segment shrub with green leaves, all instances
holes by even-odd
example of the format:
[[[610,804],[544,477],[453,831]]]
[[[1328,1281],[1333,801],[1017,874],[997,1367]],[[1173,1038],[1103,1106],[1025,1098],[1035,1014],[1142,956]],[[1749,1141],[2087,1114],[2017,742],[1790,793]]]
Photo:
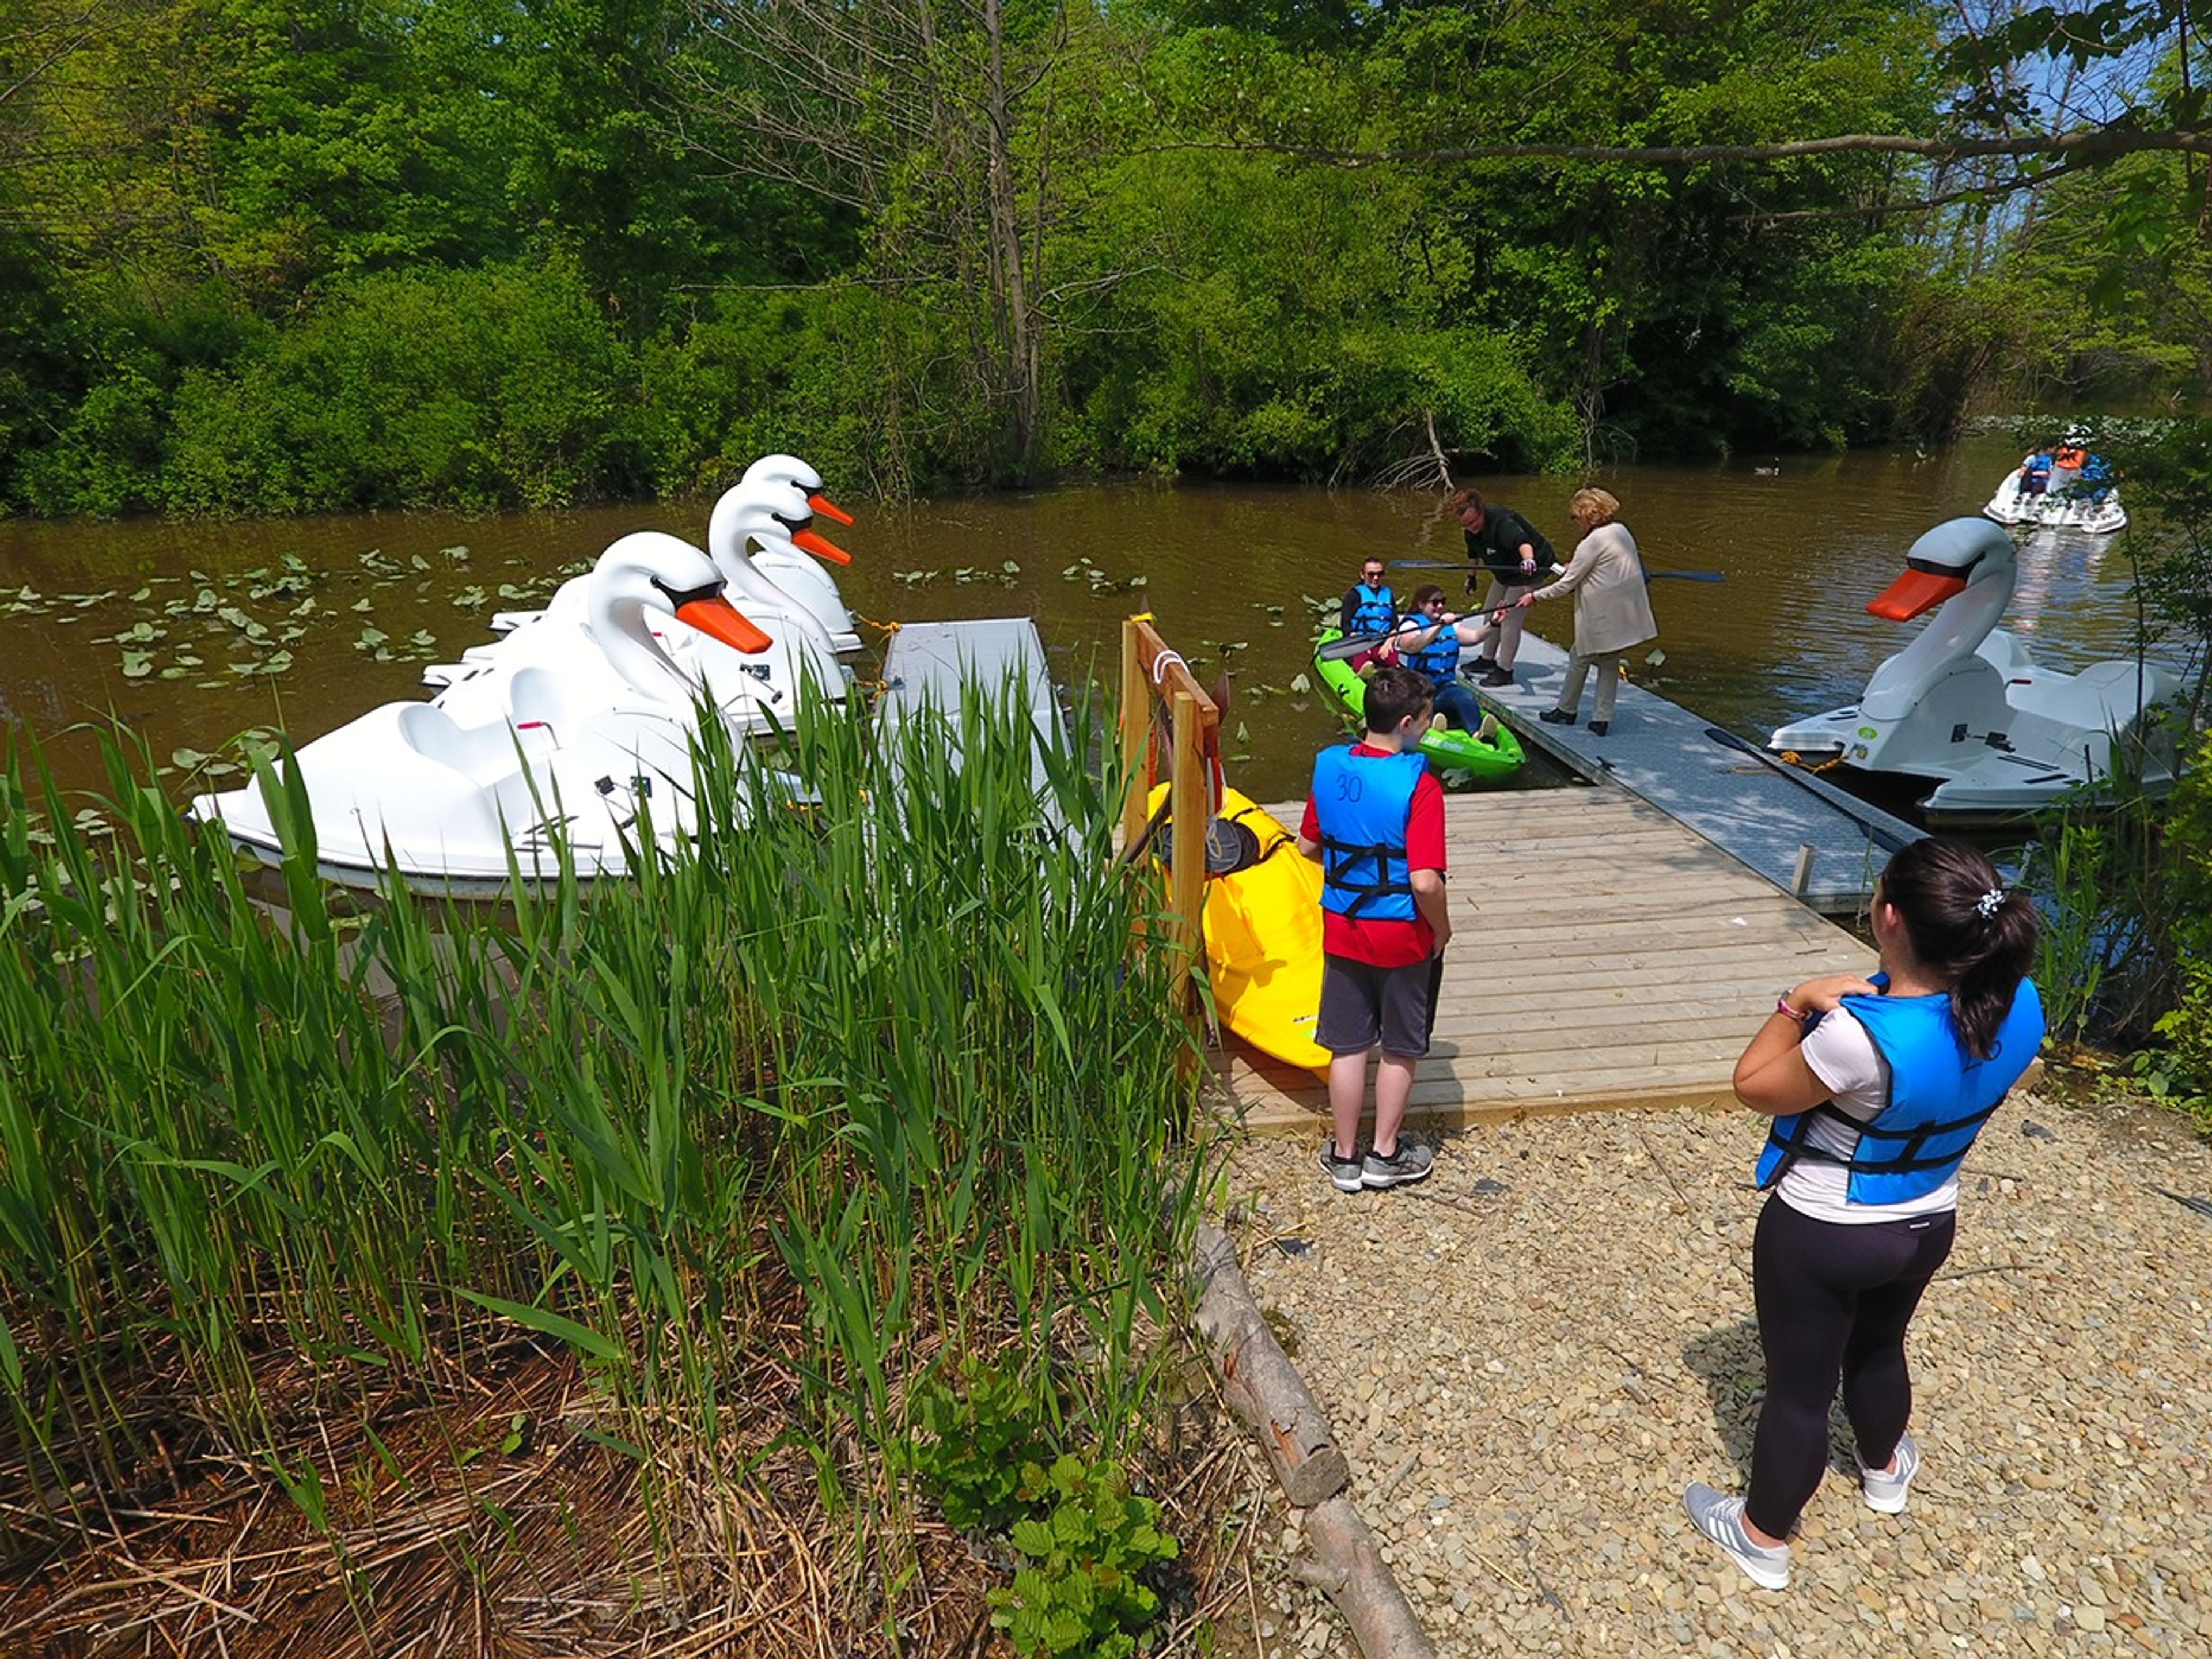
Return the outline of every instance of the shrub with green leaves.
[[[1014,1523],[1011,1541],[1029,1561],[1018,1568],[1011,1588],[988,1591],[992,1625],[1006,1632],[1018,1655],[1082,1655],[1092,1659],[1121,1659],[1137,1651],[1139,1636],[1158,1616],[1161,1599],[1142,1579],[1146,1570],[1179,1556],[1177,1540],[1159,1528],[1159,1504],[1132,1492],[1125,1469],[1112,1459],[1091,1463],[1065,1453],[1048,1468],[1033,1462],[1024,1467],[1019,1493],[1038,1513]]]
[[[964,1531],[1004,1531],[1024,1513],[1024,1469],[1051,1457],[1053,1448],[1040,1412],[1036,1389],[1005,1370],[971,1359],[963,1365],[958,1392],[934,1380],[916,1391],[913,1419],[919,1437],[906,1455],[924,1491],[938,1503],[950,1525]]]

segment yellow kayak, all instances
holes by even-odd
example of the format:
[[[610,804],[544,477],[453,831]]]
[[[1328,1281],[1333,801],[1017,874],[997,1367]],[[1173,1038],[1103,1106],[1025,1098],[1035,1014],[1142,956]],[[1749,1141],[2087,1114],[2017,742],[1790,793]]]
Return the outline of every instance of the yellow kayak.
[[[1318,866],[1299,854],[1293,834],[1238,791],[1224,788],[1220,817],[1257,837],[1257,860],[1236,872],[1206,878],[1202,918],[1209,981],[1218,1015],[1224,1027],[1263,1053],[1325,1076],[1331,1056],[1313,1041],[1322,979],[1322,875]],[[1149,807],[1157,812],[1167,790],[1164,784],[1152,790]]]

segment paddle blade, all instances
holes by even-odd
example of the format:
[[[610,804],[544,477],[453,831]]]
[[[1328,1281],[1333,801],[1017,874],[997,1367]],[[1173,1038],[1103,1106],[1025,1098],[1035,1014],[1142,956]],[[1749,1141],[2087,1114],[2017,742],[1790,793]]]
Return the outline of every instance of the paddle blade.
[[[1229,674],[1225,665],[1218,672],[1211,693],[1218,714],[1225,718],[1229,712],[1231,700],[1231,686]]]
[[[1345,636],[1318,647],[1315,653],[1316,661],[1338,661],[1347,660],[1372,649],[1389,636],[1382,634]]]
[[[1721,582],[1726,580],[1724,573],[1711,571],[1660,570],[1647,573],[1646,581],[1662,580],[1677,580],[1703,582]]]
[[[771,637],[758,629],[725,599],[719,597],[691,600],[676,608],[675,616],[688,625],[743,653],[753,654],[766,651],[773,642]]]
[[[794,545],[817,556],[841,565],[849,565],[851,559],[849,555],[808,527],[794,532],[791,538]]]
[[[807,500],[811,509],[817,515],[828,518],[842,525],[849,526],[854,523],[853,517],[830,501],[824,495],[817,492],[808,495]]]

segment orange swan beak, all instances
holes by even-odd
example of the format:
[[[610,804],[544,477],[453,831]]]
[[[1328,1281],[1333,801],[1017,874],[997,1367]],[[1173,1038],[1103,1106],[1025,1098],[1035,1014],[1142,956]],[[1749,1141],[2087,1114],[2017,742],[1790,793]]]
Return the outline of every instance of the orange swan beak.
[[[791,538],[793,544],[807,551],[841,565],[849,565],[851,559],[849,555],[810,528],[794,532]]]
[[[807,496],[808,505],[815,514],[847,526],[852,526],[854,521],[852,516],[833,504],[823,495],[816,493]]]
[[[725,599],[718,597],[690,600],[676,608],[675,616],[688,625],[743,653],[752,654],[766,651],[773,642],[771,637],[758,629]]]
[[[1898,623],[1911,620],[1963,591],[1967,585],[1964,578],[1909,568],[1864,608],[1871,614]]]

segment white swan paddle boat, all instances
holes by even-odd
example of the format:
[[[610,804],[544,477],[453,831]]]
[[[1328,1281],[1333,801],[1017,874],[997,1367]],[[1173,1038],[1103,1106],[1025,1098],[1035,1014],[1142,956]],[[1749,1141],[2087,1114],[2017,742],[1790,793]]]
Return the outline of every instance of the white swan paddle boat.
[[[788,730],[801,697],[824,696],[841,702],[850,691],[851,676],[836,659],[832,639],[811,611],[768,578],[744,550],[752,537],[769,544],[785,544],[794,521],[803,526],[808,514],[805,495],[790,482],[741,483],[722,495],[710,516],[708,554],[749,621],[770,638],[767,650],[743,653],[674,618],[653,627],[654,641],[691,679],[705,688],[732,733],[757,734],[778,726]],[[491,644],[471,648],[459,663],[427,668],[424,683],[441,688],[432,701],[465,726],[505,717],[516,678],[532,669],[560,677],[572,706],[619,698],[627,684],[598,645],[587,621],[596,573],[565,583],[547,607]]]
[[[585,627],[622,684],[618,696],[576,697],[568,677],[532,666],[511,676],[501,716],[467,725],[433,702],[397,702],[380,707],[298,749],[295,760],[313,823],[320,874],[345,884],[374,888],[393,872],[412,887],[459,893],[495,891],[507,880],[510,854],[525,878],[550,877],[558,868],[553,837],[564,837],[580,876],[622,876],[647,811],[654,837],[665,848],[694,830],[692,738],[702,688],[657,641],[648,618],[673,618],[744,653],[765,651],[769,641],[724,598],[724,578],[703,553],[677,538],[647,531],[621,538],[603,553],[589,579]],[[273,861],[282,854],[284,804],[266,799],[258,777],[244,788],[196,797],[189,811],[200,823],[221,827],[234,845]]]
[[[848,526],[854,520],[821,494],[823,482],[817,470],[797,457],[779,453],[761,457],[749,466],[736,488],[790,485],[800,501],[796,509],[781,509],[777,526],[750,529],[762,545],[749,556],[756,568],[783,591],[783,597],[805,607],[821,623],[838,655],[859,652],[863,647],[836,584],[821,562],[848,566],[851,556],[814,529],[811,520],[817,514]],[[544,611],[495,611],[489,623],[492,633],[504,634],[540,619]],[[734,558],[749,556],[742,538],[732,547],[716,544],[710,523],[708,550],[735,580]]]
[[[1931,821],[2009,817],[2052,805],[2069,792],[2110,778],[2120,747],[2122,766],[2154,792],[2172,784],[2174,752],[2157,707],[2180,694],[2177,678],[2160,666],[2129,660],[2100,661],[2072,675],[2039,667],[2017,638],[1995,628],[2014,592],[2015,545],[2005,531],[1978,516],[1951,520],[1923,534],[1907,553],[1907,570],[1866,607],[1874,615],[1902,623],[1933,610],[1937,613],[1912,642],[1878,666],[1857,703],[1775,729],[1767,747],[1810,761],[1832,757],[1863,773],[1926,779],[1936,787],[1917,804]]]
[[[2002,525],[2103,535],[2124,528],[2129,521],[2117,487],[2107,477],[2091,477],[2104,466],[2100,458],[2092,456],[2087,468],[2079,470],[2052,468],[2045,489],[2032,494],[2027,488],[2028,458],[2001,483],[1983,511],[1984,516]]]
[[[858,653],[863,645],[836,581],[820,560],[848,564],[849,556],[811,531],[807,535],[792,534],[780,542],[763,536],[753,559],[762,572],[813,614],[830,635],[838,654]],[[741,484],[788,483],[802,492],[811,512],[848,527],[854,520],[823,495],[823,479],[813,467],[797,457],[779,453],[762,457],[748,466]]]

